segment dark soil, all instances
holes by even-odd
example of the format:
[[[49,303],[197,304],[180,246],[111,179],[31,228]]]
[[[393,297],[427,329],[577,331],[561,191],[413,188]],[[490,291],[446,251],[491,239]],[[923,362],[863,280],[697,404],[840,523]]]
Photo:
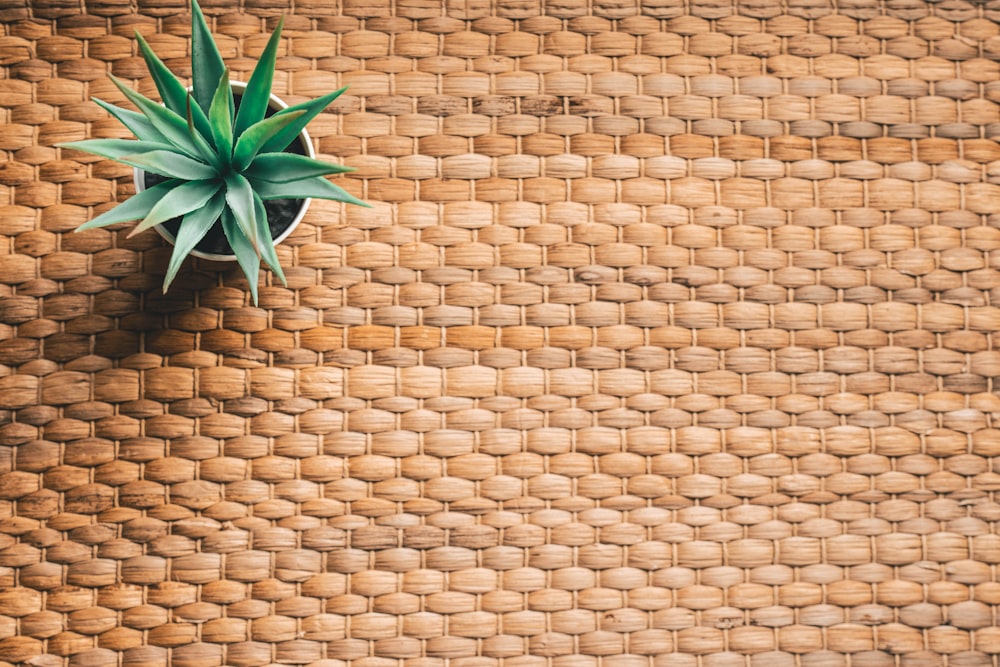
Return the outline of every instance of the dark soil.
[[[287,230],[303,206],[303,199],[276,199],[263,202],[272,238],[276,238]],[[224,233],[220,221],[216,221],[204,238],[195,246],[196,250],[207,253],[223,255],[232,255],[233,251]],[[307,152],[301,135],[286,148],[285,152],[307,155]],[[156,174],[143,173],[143,179],[146,189],[169,179]],[[178,217],[161,224],[175,239],[182,220]],[[269,108],[266,115],[271,116],[277,110]],[[239,96],[236,96],[236,104],[238,109]]]

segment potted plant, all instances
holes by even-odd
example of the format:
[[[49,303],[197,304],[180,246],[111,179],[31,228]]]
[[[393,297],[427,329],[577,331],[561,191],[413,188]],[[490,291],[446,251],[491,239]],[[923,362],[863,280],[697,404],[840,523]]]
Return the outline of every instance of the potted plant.
[[[135,168],[136,195],[79,227],[77,231],[140,219],[130,236],[154,227],[174,245],[163,286],[166,292],[187,255],[237,261],[248,279],[253,302],[257,302],[259,272],[262,258],[284,284],[285,278],[274,247],[299,223],[312,197],[366,205],[324,177],[351,169],[315,159],[305,125],[343,92],[343,88],[311,101],[289,107],[270,93],[283,19],[271,36],[247,83],[232,82],[197,1],[192,0],[192,85],[187,87],[165,66],[138,32],[135,37],[163,103],[159,104],[133,90],[112,75],[111,80],[138,109],[139,113],[94,99],[136,135],[137,140],[97,139],[66,143],[59,145],[109,158]]]

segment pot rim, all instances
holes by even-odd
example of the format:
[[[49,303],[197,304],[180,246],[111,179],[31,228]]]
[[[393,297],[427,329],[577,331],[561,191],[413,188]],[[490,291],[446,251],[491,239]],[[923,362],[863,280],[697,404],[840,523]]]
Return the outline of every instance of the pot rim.
[[[278,245],[288,237],[297,227],[305,215],[311,203],[311,198],[300,199],[301,204],[297,214],[290,224],[278,237],[274,238],[274,244]],[[189,254],[195,257],[208,260],[231,262],[237,259],[235,254],[224,254],[210,253],[192,249]],[[299,134],[304,144],[307,157],[316,158],[312,140],[307,131],[304,127]],[[146,190],[143,177],[145,172],[137,168],[133,168],[133,180],[137,193]],[[289,106],[285,101],[272,92],[269,97],[269,106],[273,108],[284,109]],[[171,244],[175,245],[175,236],[165,229],[162,224],[153,226],[157,233]],[[235,80],[230,80],[230,86],[236,90],[245,90],[247,86],[246,82]],[[188,85],[187,90],[193,90]]]

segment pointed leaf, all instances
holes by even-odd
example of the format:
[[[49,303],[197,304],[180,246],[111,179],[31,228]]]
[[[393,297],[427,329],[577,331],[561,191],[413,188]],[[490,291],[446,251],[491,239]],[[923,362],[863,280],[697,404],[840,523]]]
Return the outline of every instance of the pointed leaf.
[[[272,34],[252,73],[242,97],[241,103],[237,111],[234,126],[234,136],[240,137],[248,128],[264,119],[268,104],[272,86],[277,54],[284,18],[283,16]]]
[[[94,139],[56,144],[61,148],[68,148],[90,153],[114,160],[118,160],[124,156],[133,156],[152,151],[175,151],[169,144],[121,139]]]
[[[191,44],[192,76],[192,84],[195,100],[204,112],[208,113],[212,99],[219,82],[223,77],[225,66],[223,60],[209,29],[201,9],[196,0],[192,0],[192,40]]]
[[[181,216],[204,206],[220,188],[222,184],[217,180],[196,181],[184,182],[166,193],[150,210],[143,220],[130,232],[129,237],[133,236],[152,227],[175,217]]]
[[[241,171],[248,166],[266,142],[278,132],[296,119],[301,116],[303,112],[296,112],[291,114],[275,115],[252,125],[239,137],[234,148],[232,165],[236,169]]]
[[[175,277],[184,260],[208,232],[219,217],[225,205],[225,196],[220,190],[209,200],[208,204],[185,215],[178,230],[174,243],[174,247],[165,277],[163,287],[164,294]]]
[[[189,156],[195,158],[202,158],[207,160],[216,159],[214,152],[199,133],[190,134],[187,122],[183,117],[156,103],[137,92],[131,89],[113,75],[108,75],[128,99],[139,108],[152,125],[172,144]]]
[[[134,195],[119,205],[78,227],[75,232],[106,226],[112,224],[140,219],[145,217],[156,204],[167,194],[183,182],[178,180],[169,180]]]
[[[239,173],[231,172],[225,176],[227,205],[233,214],[235,222],[258,254],[259,241],[254,209],[253,190],[248,180]]]
[[[253,199],[254,197],[255,218],[258,228],[259,248],[262,259],[267,263],[281,281],[284,286],[288,284],[278,258],[266,211],[262,200],[254,192]]]
[[[345,87],[316,99],[289,107],[275,114],[277,116],[294,113],[300,111],[304,112],[295,122],[284,128],[268,141],[260,152],[279,152],[285,149],[316,115],[320,113],[348,88]]]
[[[161,143],[170,143],[153,125],[145,116],[139,113],[113,105],[96,98],[92,98],[94,102],[109,112],[116,118],[140,140]]]
[[[221,219],[223,230],[237,260],[248,281],[253,303],[257,306],[258,298],[258,287],[260,267],[260,257],[245,235],[239,227],[231,210],[227,206],[223,211]]]
[[[216,169],[206,164],[171,151],[161,151],[155,150],[136,155],[128,155],[118,158],[119,162],[163,176],[190,181],[204,180],[217,178],[219,174]]]
[[[224,163],[228,165],[231,159],[233,146],[233,139],[232,128],[234,99],[231,86],[228,80],[227,69],[221,78],[213,96],[209,113],[214,141],[217,151]]]
[[[136,30],[135,34],[147,66],[165,106],[179,115],[187,117],[189,109],[189,92],[181,82],[165,65],[154,52],[140,33]],[[191,117],[195,126],[205,139],[211,139],[211,128],[205,113],[197,104],[190,109]]]
[[[291,181],[307,179],[312,177],[354,171],[352,168],[325,162],[304,156],[290,153],[262,153],[257,155],[249,168],[244,171],[247,176],[276,183],[285,183]]]
[[[193,135],[196,131],[194,124],[193,117],[191,95],[189,95],[185,105],[186,106],[184,116],[185,120],[186,120],[189,133]],[[207,138],[205,139],[211,140],[211,133]],[[198,108],[196,102],[193,107]]]
[[[320,176],[305,180],[279,184],[256,179],[252,181],[255,192],[264,200],[290,198],[288,199],[316,198],[341,201],[367,207],[372,206],[357,198]]]
[[[162,100],[165,106],[179,115],[183,115],[186,105],[187,91],[184,86],[159,58],[137,29],[135,35],[140,50]]]

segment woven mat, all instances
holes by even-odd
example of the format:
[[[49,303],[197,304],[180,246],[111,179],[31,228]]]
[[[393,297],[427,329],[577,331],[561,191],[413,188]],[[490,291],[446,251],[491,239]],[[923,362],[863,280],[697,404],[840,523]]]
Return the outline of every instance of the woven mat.
[[[0,61],[0,664],[55,666],[576,667],[986,667],[1000,651],[1000,444],[998,395],[1000,300],[1000,4],[960,0],[722,1],[536,0],[294,0],[204,0],[230,68],[245,79],[281,11],[290,11],[275,90],[292,104],[347,84],[350,91],[309,127],[323,154],[358,169],[338,182],[375,206],[368,210],[319,201],[280,252],[289,287],[268,278],[255,308],[237,268],[203,261],[189,263],[167,296],[159,290],[169,250],[154,232],[127,239],[128,225],[74,235],[73,228],[133,192],[128,168],[55,149],[56,142],[125,134],[89,97],[124,102],[105,77],[108,71],[155,95],[131,35],[139,29],[173,69],[186,75],[189,19],[183,0],[1,0]]]

